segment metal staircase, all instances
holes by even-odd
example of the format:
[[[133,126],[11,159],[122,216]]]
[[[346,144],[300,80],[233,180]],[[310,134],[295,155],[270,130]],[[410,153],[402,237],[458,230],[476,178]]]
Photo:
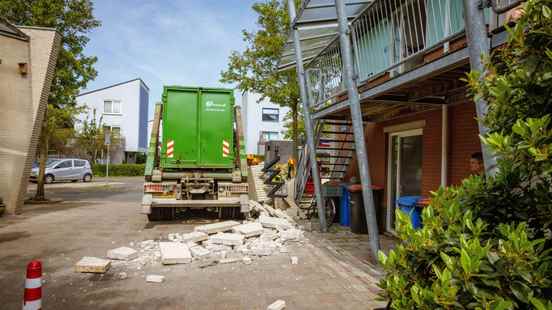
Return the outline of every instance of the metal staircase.
[[[320,120],[315,123],[315,133],[316,157],[319,164],[320,174],[323,183],[326,181],[332,181],[341,182],[344,178],[355,151],[354,146],[354,139],[352,129],[352,125],[350,121],[329,120]],[[295,199],[296,204],[302,209],[311,209],[315,203],[315,199],[314,194],[308,193],[306,191],[307,182],[310,176],[311,172],[308,146],[305,144],[299,155],[296,178]]]

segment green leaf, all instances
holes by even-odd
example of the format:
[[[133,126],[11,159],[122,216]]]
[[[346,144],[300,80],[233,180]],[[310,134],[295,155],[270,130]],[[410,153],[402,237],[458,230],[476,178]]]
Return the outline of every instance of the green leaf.
[[[460,259],[461,265],[463,269],[466,274],[471,274],[472,270],[471,260],[469,255],[463,247],[461,250],[461,255]]]
[[[544,17],[547,17],[545,18],[550,19],[552,15],[552,11],[551,10],[548,6],[544,5],[543,4],[542,10]]]

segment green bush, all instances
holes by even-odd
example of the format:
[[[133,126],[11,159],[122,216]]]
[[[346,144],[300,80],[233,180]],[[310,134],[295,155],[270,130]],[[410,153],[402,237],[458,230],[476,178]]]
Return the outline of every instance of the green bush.
[[[433,194],[431,204],[422,211],[423,229],[413,230],[409,217],[398,211],[396,229],[401,243],[387,255],[379,252],[379,258],[386,272],[379,285],[383,288],[382,296],[390,300],[392,309],[552,309],[552,188],[552,126],[550,116],[552,102],[552,0],[529,0],[524,6],[525,14],[511,32],[509,46],[492,56],[493,64],[487,63],[488,75],[481,79],[478,73],[470,73],[469,82],[474,96],[486,99],[490,105],[489,113],[485,119],[492,132],[482,140],[498,155],[498,173],[492,177],[471,177],[457,187],[442,188]]]
[[[145,164],[109,164],[109,176],[143,176],[144,174]],[[106,168],[106,164],[95,164],[92,169],[95,176],[105,176]]]

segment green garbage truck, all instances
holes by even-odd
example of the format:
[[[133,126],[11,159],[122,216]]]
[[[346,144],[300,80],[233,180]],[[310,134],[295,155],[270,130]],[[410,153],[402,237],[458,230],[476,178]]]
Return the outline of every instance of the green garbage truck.
[[[232,89],[173,86],[164,86],[161,103],[156,103],[145,169],[145,179],[142,203],[142,213],[147,214],[149,221],[174,219],[179,212],[200,208],[219,213],[219,217],[236,217],[248,211],[248,197],[249,191],[243,127],[240,108],[234,105],[234,95]]]

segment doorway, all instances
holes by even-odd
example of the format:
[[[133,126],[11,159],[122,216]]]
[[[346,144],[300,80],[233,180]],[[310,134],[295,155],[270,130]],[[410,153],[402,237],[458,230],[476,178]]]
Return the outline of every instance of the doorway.
[[[387,202],[386,227],[387,231],[394,233],[395,221],[395,211],[398,207],[396,202],[399,197],[404,196],[417,196],[421,195],[422,166],[423,148],[423,129],[412,130],[390,133],[388,141],[387,188]]]

